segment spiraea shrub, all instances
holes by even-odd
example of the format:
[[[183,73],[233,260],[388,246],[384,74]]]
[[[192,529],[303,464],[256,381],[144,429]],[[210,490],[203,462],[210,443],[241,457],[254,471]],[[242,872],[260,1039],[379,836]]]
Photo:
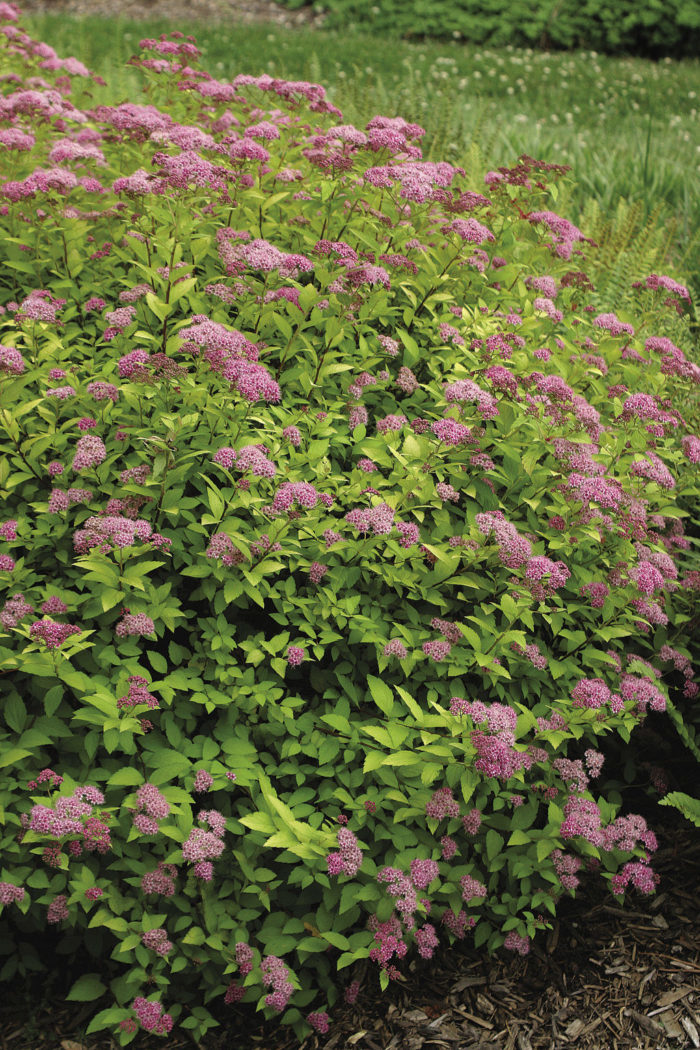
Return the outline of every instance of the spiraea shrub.
[[[682,714],[697,692],[686,631],[700,586],[700,567],[685,526],[697,503],[700,442],[674,404],[700,383],[700,369],[666,333],[689,311],[686,287],[662,273],[641,282],[636,313],[592,307],[585,234],[554,210],[565,168],[524,157],[471,188],[458,166],[421,160],[421,128],[393,115],[350,127],[319,85],[243,75],[226,84],[201,71],[192,39],[143,40],[134,62],[144,74],[144,98],[91,108],[89,71],[26,35],[12,6],[0,3],[2,41],[0,355],[2,474],[0,655],[3,687],[0,765],[4,977],[43,965],[43,943],[83,968],[70,997],[97,1001],[90,1030],[110,1029],[121,1042],[177,1026],[200,1038],[218,1015],[259,1009],[304,1033],[326,1030],[339,996],[357,997],[356,962],[385,987],[416,954],[430,960],[437,946],[472,937],[478,947],[524,952],[583,877],[617,893],[654,891],[654,831],[605,787],[604,741],[629,737],[648,712]],[[681,669],[685,686],[669,696],[669,676]]]

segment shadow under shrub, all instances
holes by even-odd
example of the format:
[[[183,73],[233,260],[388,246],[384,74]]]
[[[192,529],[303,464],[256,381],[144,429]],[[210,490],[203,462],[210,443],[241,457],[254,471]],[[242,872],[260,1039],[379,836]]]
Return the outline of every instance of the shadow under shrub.
[[[654,834],[601,780],[603,736],[628,737],[648,712],[670,709],[664,674],[682,671],[685,701],[697,694],[685,636],[700,578],[683,524],[696,504],[700,445],[673,404],[700,380],[700,370],[665,333],[665,317],[685,317],[689,293],[670,276],[650,275],[638,290],[638,312],[618,315],[591,307],[584,233],[551,209],[567,169],[527,158],[487,176],[484,194],[465,185],[461,168],[420,158],[421,127],[378,115],[363,130],[346,125],[319,85],[245,76],[221,83],[197,68],[197,48],[183,37],[141,41],[142,101],[89,109],[89,71],[29,38],[3,3],[3,56],[11,71],[0,104],[4,158],[0,340],[2,660],[4,733],[0,743],[5,977],[43,965],[30,943],[48,927],[60,934],[63,954],[91,960],[70,998],[104,1001],[89,1030],[112,1029],[126,1045],[140,1028],[167,1033],[175,1023],[199,1039],[213,1023],[207,1003],[252,1004],[304,1033],[326,1030],[337,995],[358,996],[352,965],[369,958],[385,987],[411,948],[430,959],[438,943],[473,935],[475,945],[524,952],[587,872],[621,895],[629,887],[652,893]]]

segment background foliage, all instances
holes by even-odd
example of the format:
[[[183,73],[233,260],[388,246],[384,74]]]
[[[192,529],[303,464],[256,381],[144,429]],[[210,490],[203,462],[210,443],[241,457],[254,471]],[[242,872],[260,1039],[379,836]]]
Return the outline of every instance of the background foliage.
[[[564,49],[585,48],[611,54],[630,54],[658,58],[664,56],[696,56],[700,47],[700,6],[695,0],[603,0],[537,0],[323,0],[313,6],[330,13],[330,26],[357,25],[403,36],[424,37],[459,37],[470,42],[495,47],[506,46]],[[282,0],[290,8],[303,7],[308,0]]]

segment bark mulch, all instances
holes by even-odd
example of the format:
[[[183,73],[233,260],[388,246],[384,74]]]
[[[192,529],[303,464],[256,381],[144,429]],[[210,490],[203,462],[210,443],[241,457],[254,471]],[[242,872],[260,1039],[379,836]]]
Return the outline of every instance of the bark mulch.
[[[700,1048],[700,931],[698,925],[698,890],[700,886],[700,844],[691,830],[663,834],[654,865],[662,878],[658,894],[648,898],[635,896],[622,908],[612,898],[590,893],[560,903],[559,915],[547,937],[538,940],[526,958],[504,952],[491,958],[473,949],[457,948],[409,968],[405,980],[391,985],[385,996],[379,992],[375,966],[369,967],[356,1005],[336,1007],[329,1036],[308,1038],[303,1050],[561,1050],[680,1050]],[[94,1006],[63,1003],[56,973],[28,987],[14,986],[5,991],[0,1002],[0,1050],[115,1050],[110,1036],[83,1034]],[[198,1050],[295,1050],[299,1046],[290,1030],[261,1021],[258,1016],[238,1006],[220,1015],[222,1028],[209,1030]],[[189,1050],[193,1043],[184,1035],[165,1040],[144,1036],[130,1045],[136,1050]]]

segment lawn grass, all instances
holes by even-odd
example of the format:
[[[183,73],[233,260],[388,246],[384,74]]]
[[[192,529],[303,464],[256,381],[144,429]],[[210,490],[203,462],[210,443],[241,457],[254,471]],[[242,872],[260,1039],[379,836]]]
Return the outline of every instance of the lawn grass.
[[[638,202],[640,222],[655,212],[660,229],[673,217],[677,225],[674,240],[676,267],[700,294],[700,166],[700,62],[607,57],[593,52],[551,53],[514,49],[490,50],[462,43],[414,43],[347,32],[279,28],[271,25],[242,26],[112,20],[45,15],[22,19],[31,33],[54,46],[60,55],[74,54],[107,79],[109,87],[98,92],[100,101],[130,98],[139,82],[139,73],[124,66],[141,38],[176,29],[195,34],[204,54],[204,68],[224,80],[238,73],[262,73],[322,82],[347,121],[362,123],[376,113],[399,114],[426,127],[425,156],[466,163],[470,175],[479,180],[487,168],[510,163],[522,152],[573,167],[577,182],[569,205],[580,213],[594,201],[601,216],[612,214],[621,201]]]

